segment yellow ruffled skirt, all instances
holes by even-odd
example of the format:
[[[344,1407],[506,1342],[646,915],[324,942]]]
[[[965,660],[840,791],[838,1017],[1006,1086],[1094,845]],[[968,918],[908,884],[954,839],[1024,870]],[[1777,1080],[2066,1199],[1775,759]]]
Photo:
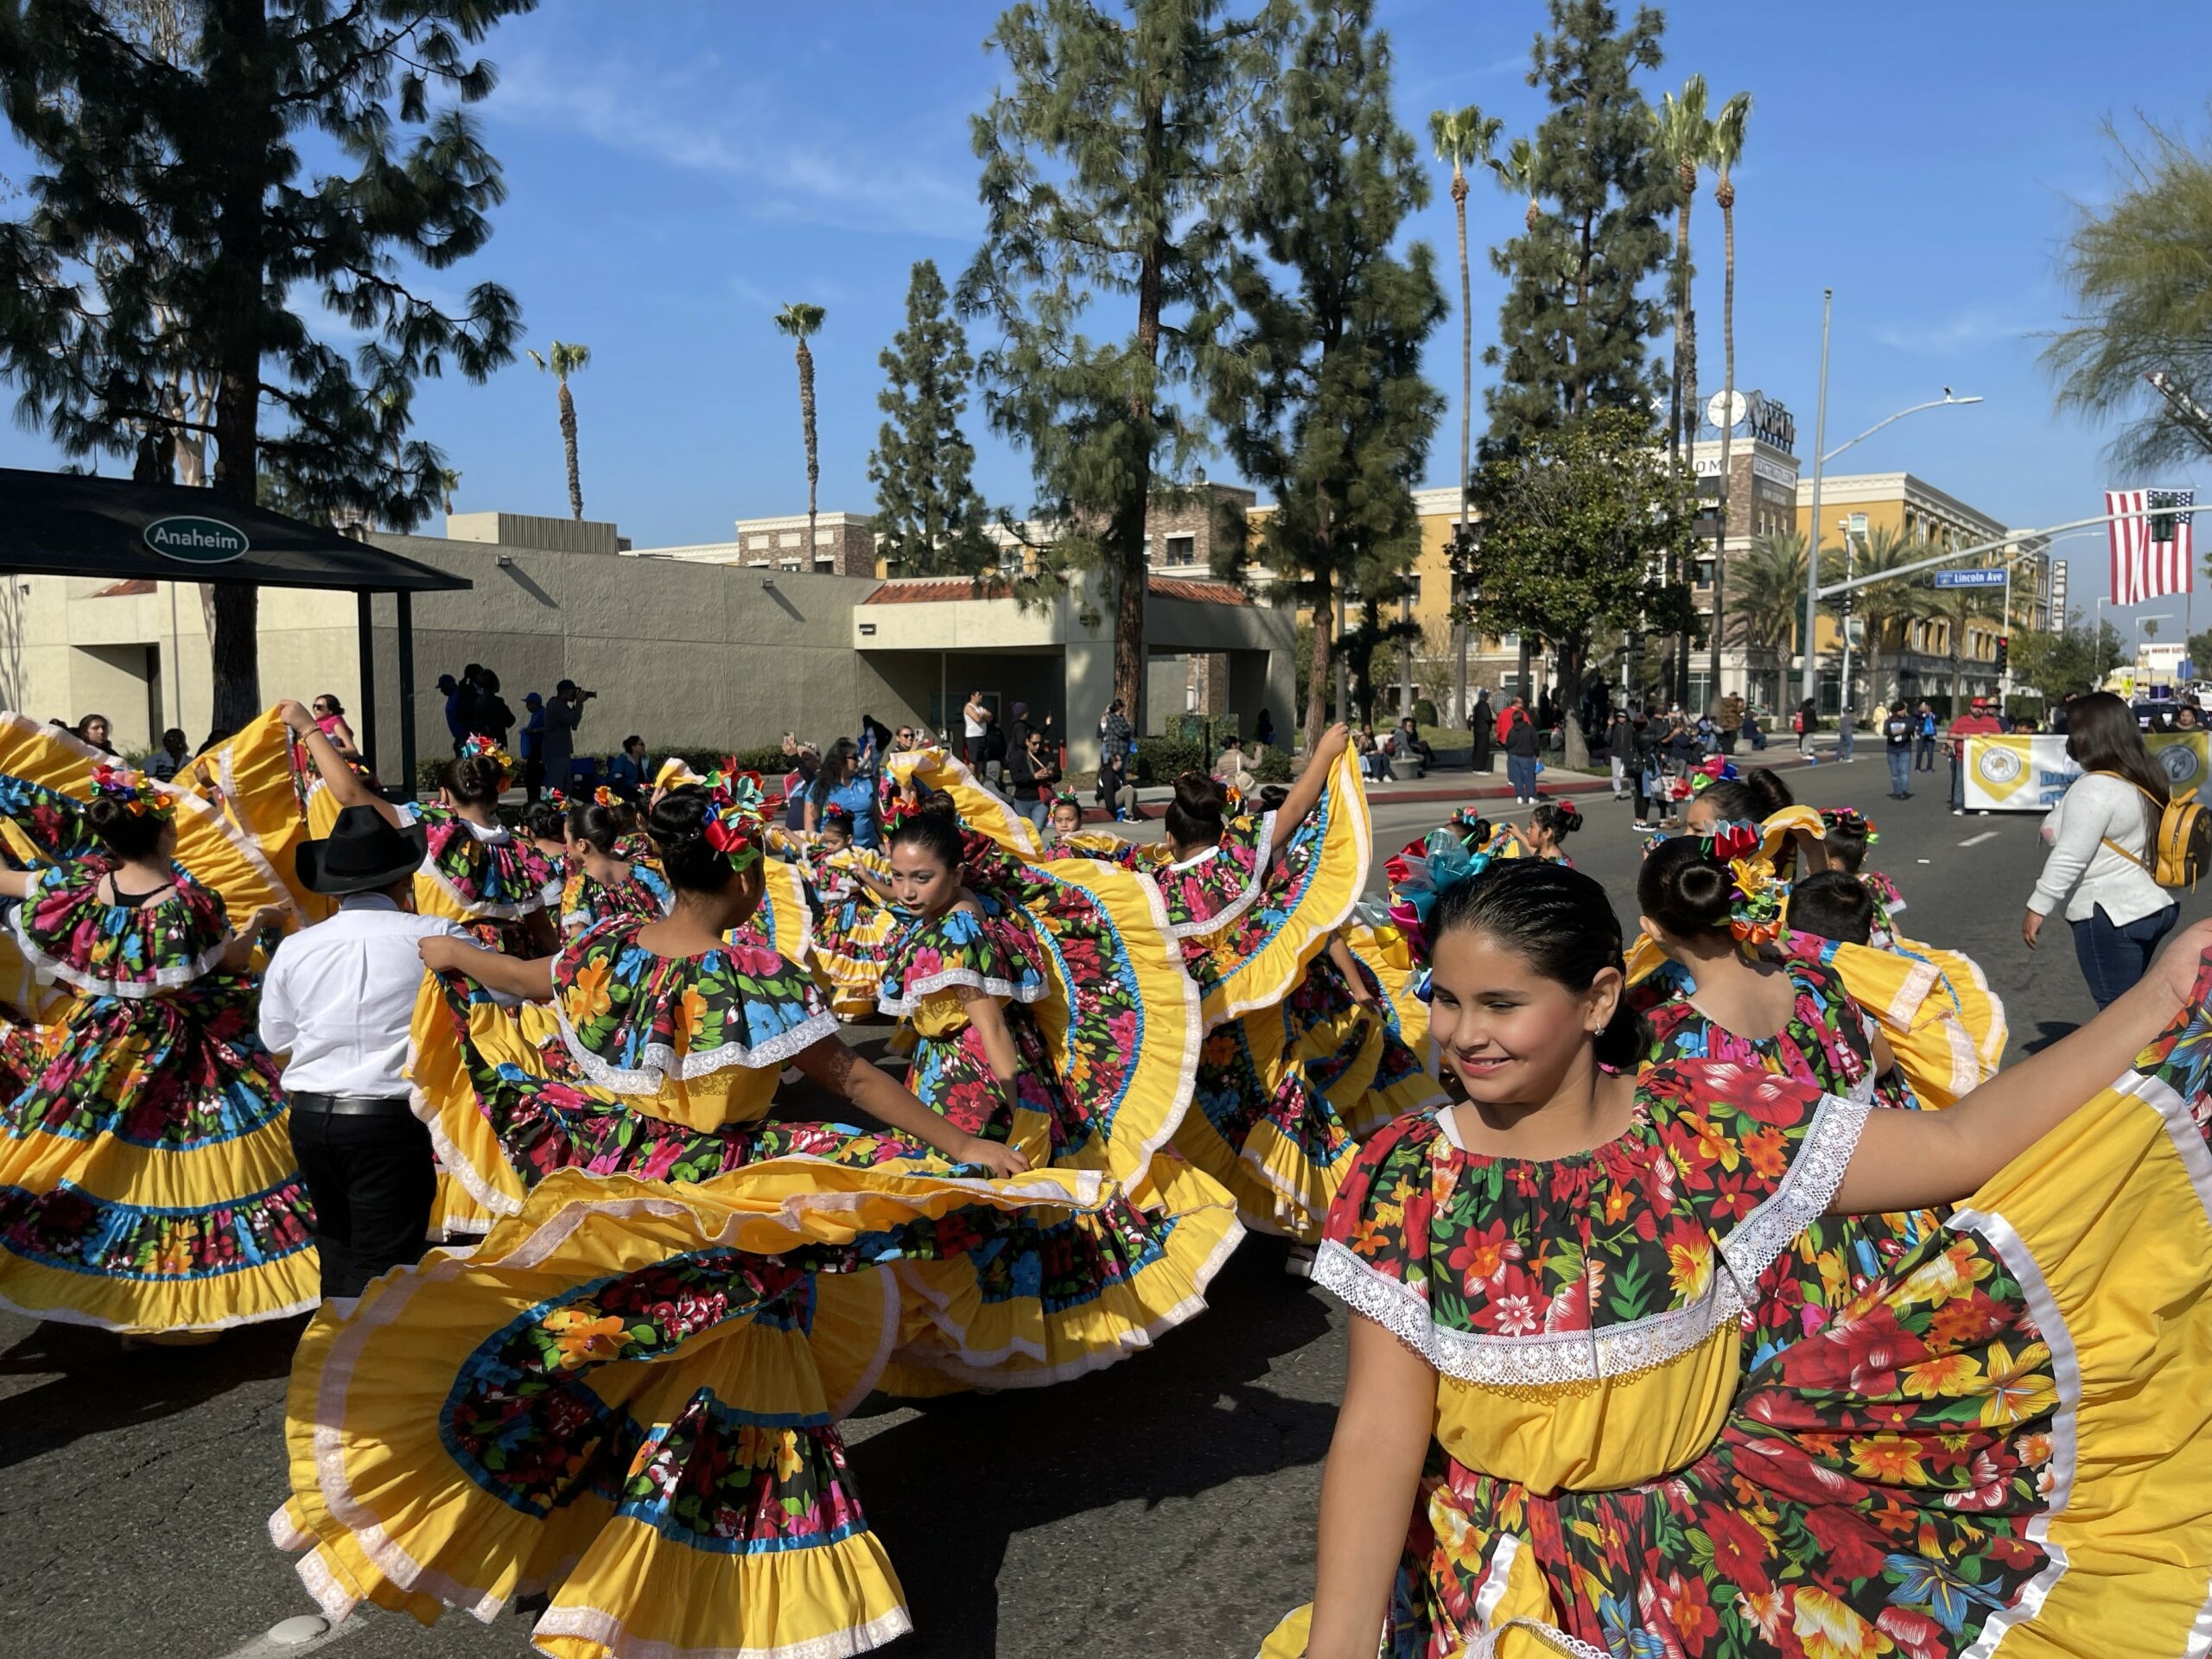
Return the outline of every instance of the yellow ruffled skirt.
[[[378,1281],[352,1308],[324,1310],[302,1343],[287,1402],[293,1496],[270,1522],[279,1545],[306,1551],[301,1575],[334,1618],[365,1600],[429,1621],[448,1605],[490,1619],[516,1594],[547,1595],[536,1644],[563,1659],[641,1654],[855,1654],[882,1644],[910,1628],[902,1592],[853,1491],[836,1424],[875,1385],[902,1328],[893,1259],[957,1255],[1096,1209],[1111,1193],[1093,1179],[1044,1173],[1003,1181],[965,1180],[781,1158],[686,1188],[558,1173],[468,1255],[440,1251]]]

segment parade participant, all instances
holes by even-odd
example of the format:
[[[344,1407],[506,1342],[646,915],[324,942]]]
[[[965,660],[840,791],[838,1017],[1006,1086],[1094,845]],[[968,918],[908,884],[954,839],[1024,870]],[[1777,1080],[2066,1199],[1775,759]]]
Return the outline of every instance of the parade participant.
[[[291,1144],[314,1205],[322,1298],[356,1297],[381,1273],[419,1259],[426,1245],[438,1183],[429,1130],[414,1116],[403,1071],[423,969],[416,946],[423,938],[461,935],[456,923],[413,914],[414,876],[425,855],[426,830],[395,827],[366,806],[342,810],[330,835],[298,849],[298,875],[305,887],[340,900],[336,915],[284,940],[270,959],[262,988],[258,1020],[261,1039],[270,1051],[288,1055],[282,1078],[289,1105]]]
[[[1580,810],[1570,801],[1546,801],[1536,805],[1521,834],[1528,855],[1570,865],[1573,861],[1565,855],[1562,844],[1565,837],[1580,829],[1583,820]]]
[[[1634,1069],[1642,1042],[1623,995],[1619,938],[1604,890],[1575,872],[1526,861],[1494,865],[1436,909],[1434,1033],[1465,1103],[1400,1122],[1365,1147],[1333,1215],[1315,1277],[1354,1310],[1349,1371],[1320,1499],[1316,1598],[1267,1643],[1269,1659],[1479,1655],[1519,1659],[1562,1654],[1897,1655],[1954,1659],[2029,1633],[2053,1653],[2101,1654],[2123,1626],[2131,1654],[2189,1652],[2204,1591],[2202,1565],[2170,1541],[2212,1526],[2212,1497],[2196,1465],[2212,1418],[2197,1370],[2212,1325],[2212,1218],[2189,1160],[2202,1156],[2212,925],[2202,925],[2114,1007],[1941,1114],[1872,1111],[1805,1083],[1713,1061]],[[1955,1218],[1822,1328],[1755,1359],[1739,1328],[1797,1284],[1768,1274],[1813,1218],[1958,1204]]]
[[[845,807],[831,806],[823,813],[816,838],[801,849],[818,913],[807,959],[834,1012],[849,1021],[873,1019],[889,950],[903,923],[893,905],[890,861],[880,849],[864,849],[853,843],[854,820]]]
[[[1800,856],[1810,871],[1827,868],[1826,826],[1817,810],[1797,805],[1786,784],[1771,769],[1754,767],[1736,777],[1724,775],[1697,788],[1683,817],[1684,830],[1692,835],[1711,835],[1723,825],[1750,821],[1758,828],[1761,855],[1784,887],[1796,874]]]
[[[1809,875],[1793,886],[1785,906],[1786,930],[1832,942],[1871,946],[1877,906],[1871,889],[1858,878],[1838,868]]]
[[[569,872],[568,800],[561,791],[550,791],[545,798],[527,804],[524,815],[524,828],[529,842],[548,865],[550,878],[543,890],[548,906],[557,914]]]
[[[277,1065],[255,1033],[257,985],[249,969],[257,939],[283,918],[274,903],[253,910],[234,931],[224,899],[177,859],[179,792],[103,761],[91,771],[87,801],[15,776],[0,776],[0,809],[10,855],[36,854],[34,868],[0,869],[0,897],[18,900],[12,923],[16,946],[30,965],[76,993],[31,1046],[26,1085],[0,1109],[0,1306],[24,1314],[135,1334],[202,1333],[303,1312],[317,1300],[313,1212],[288,1136]]]
[[[1885,1039],[1831,974],[1812,963],[1783,962],[1773,950],[1782,934],[1782,897],[1758,859],[1755,830],[1743,823],[1716,836],[1678,837],[1649,850],[1637,879],[1641,931],[1682,974],[1662,982],[1667,995],[1641,1009],[1650,1030],[1649,1060],[1719,1058],[1808,1080],[1827,1092],[1872,1101],[1878,1078],[1894,1063]]]
[[[1891,949],[1897,938],[1895,918],[1908,906],[1894,882],[1884,874],[1863,868],[1867,849],[1880,840],[1878,831],[1872,820],[1851,807],[1822,808],[1821,814],[1826,832],[1822,839],[1828,868],[1859,880],[1873,904],[1872,943],[1876,948]]]
[[[1084,811],[1079,798],[1071,792],[1064,791],[1052,797],[1050,809],[1049,829],[1054,842],[1066,842],[1083,832]]]
[[[2063,903],[2084,980],[2099,1007],[2107,1007],[2146,973],[2157,946],[2178,920],[2178,903],[2158,886],[2150,862],[2171,788],[2163,769],[2150,755],[2128,704],[2113,693],[2099,692],[2076,699],[2069,708],[2067,755],[2082,768],[2046,819],[2051,847],[2023,917],[2022,936],[2029,950],[2037,950],[2044,918]]]
[[[944,1385],[1038,1386],[1107,1364],[1151,1338],[1124,1316],[1137,1281],[1179,1293],[1161,1325],[1199,1311],[1197,1285],[1164,1283],[1162,1252],[1203,1232],[1234,1236],[1225,1212],[1141,1217],[1097,1175],[1028,1170],[1019,1149],[961,1132],[845,1047],[801,971],[773,953],[734,943],[761,893],[763,835],[753,791],[721,774],[665,794],[648,823],[679,900],[668,918],[610,917],[547,959],[523,963],[452,938],[423,941],[425,963],[552,1002],[585,1084],[560,1086],[476,1057],[501,1133],[540,1179],[524,1207],[466,1256],[441,1251],[374,1284],[356,1307],[326,1310],[303,1339],[288,1402],[293,1496],[270,1525],[330,1616],[341,1618],[363,1599],[434,1619],[442,1603],[484,1612],[519,1592],[544,1597],[536,1641],[571,1656],[652,1653],[859,1654],[910,1629],[902,1592],[854,1491],[836,1424],[898,1367]],[[763,1120],[787,1063],[899,1133]]]
[[[632,812],[609,788],[602,785],[591,800],[571,803],[565,816],[566,850],[564,882],[558,908],[560,930],[565,934],[578,932],[613,914],[659,917],[673,905],[673,892],[654,859],[650,841],[639,832]]]

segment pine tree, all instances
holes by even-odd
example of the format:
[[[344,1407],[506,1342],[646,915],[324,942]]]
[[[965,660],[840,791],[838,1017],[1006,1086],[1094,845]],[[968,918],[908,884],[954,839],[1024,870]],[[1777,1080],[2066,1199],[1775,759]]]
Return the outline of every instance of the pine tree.
[[[869,461],[868,477],[877,488],[874,526],[880,550],[898,575],[978,574],[995,562],[996,548],[986,534],[986,508],[969,480],[976,453],[959,428],[974,365],[963,328],[947,309],[947,293],[933,260],[913,264],[906,304],[906,324],[880,358],[888,380],[877,402],[887,416]]]
[[[1036,516],[1055,528],[1046,575],[1071,567],[1102,573],[1113,591],[1115,691],[1136,715],[1144,712],[1145,516],[1156,488],[1185,472],[1198,454],[1204,433],[1174,394],[1191,377],[1194,346],[1183,322],[1215,302],[1226,264],[1219,193],[1242,168],[1254,108],[1273,77],[1273,31],[1281,25],[1286,0],[1262,0],[1256,18],[1227,20],[1221,0],[1023,0],[1001,15],[988,43],[1006,57],[1009,80],[974,125],[987,232],[959,289],[963,310],[991,316],[1000,334],[979,360],[992,425],[1028,449],[1036,486]],[[1084,332],[1108,299],[1128,301],[1128,331]]]
[[[0,362],[21,388],[21,410],[71,455],[134,454],[146,440],[174,451],[213,442],[213,487],[239,501],[257,500],[264,473],[279,475],[287,498],[342,520],[411,528],[441,501],[443,455],[419,441],[394,449],[416,378],[453,367],[475,380],[512,359],[519,321],[513,297],[495,284],[477,284],[453,313],[408,289],[407,266],[446,270],[483,246],[504,188],[497,164],[458,105],[431,107],[434,87],[467,104],[490,92],[494,72],[467,54],[502,17],[530,10],[535,0],[419,0],[339,9],[303,0],[203,0],[183,14],[189,36],[169,53],[143,51],[103,0],[47,0],[0,9],[0,94],[18,140],[34,158],[28,215],[0,226]],[[214,722],[241,726],[259,710],[255,588],[227,584],[213,588]],[[351,356],[317,338],[304,311],[315,304],[371,338]],[[199,410],[172,390],[194,375],[213,383],[213,407]],[[316,171],[303,179],[301,133],[313,134]]]
[[[1238,312],[1206,351],[1214,416],[1239,471],[1277,503],[1261,530],[1261,557],[1276,577],[1272,600],[1310,610],[1314,619],[1305,723],[1310,743],[1321,732],[1331,668],[1336,594],[1358,605],[1361,620],[1339,645],[1368,703],[1374,652],[1414,631],[1395,611],[1410,593],[1421,531],[1413,497],[1444,403],[1419,372],[1421,345],[1447,313],[1430,248],[1416,242],[1400,257],[1392,246],[1407,217],[1427,202],[1429,188],[1413,141],[1391,114],[1389,40],[1372,28],[1372,0],[1313,0],[1277,87],[1237,205],[1236,227],[1250,242],[1231,256],[1229,286]]]
[[[1631,78],[1661,63],[1662,14],[1641,6],[1625,29],[1608,0],[1549,0],[1553,33],[1535,41],[1529,84],[1542,88],[1552,109],[1535,134],[1532,190],[1554,206],[1491,257],[1510,285],[1501,312],[1500,339],[1484,353],[1501,378],[1485,395],[1491,425],[1482,447],[1485,458],[1512,452],[1533,437],[1592,410],[1614,407],[1649,411],[1656,385],[1646,346],[1664,322],[1648,282],[1667,259],[1669,241],[1662,219],[1675,208],[1674,171],[1654,158],[1649,107]]]

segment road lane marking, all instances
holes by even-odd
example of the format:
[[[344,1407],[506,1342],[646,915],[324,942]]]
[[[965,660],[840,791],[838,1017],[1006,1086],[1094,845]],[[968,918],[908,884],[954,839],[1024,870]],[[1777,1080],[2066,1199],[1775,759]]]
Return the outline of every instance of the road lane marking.
[[[1999,833],[1993,830],[1988,830],[1956,843],[1961,848],[1970,848],[1995,838]]]

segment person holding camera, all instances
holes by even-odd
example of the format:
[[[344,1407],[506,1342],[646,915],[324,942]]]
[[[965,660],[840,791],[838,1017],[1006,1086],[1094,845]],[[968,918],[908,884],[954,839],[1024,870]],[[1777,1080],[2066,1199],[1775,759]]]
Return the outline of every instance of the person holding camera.
[[[551,786],[566,792],[569,787],[575,730],[580,724],[585,702],[596,697],[596,692],[580,689],[573,680],[564,678],[557,683],[554,698],[544,705],[543,731],[538,743],[543,776]]]

